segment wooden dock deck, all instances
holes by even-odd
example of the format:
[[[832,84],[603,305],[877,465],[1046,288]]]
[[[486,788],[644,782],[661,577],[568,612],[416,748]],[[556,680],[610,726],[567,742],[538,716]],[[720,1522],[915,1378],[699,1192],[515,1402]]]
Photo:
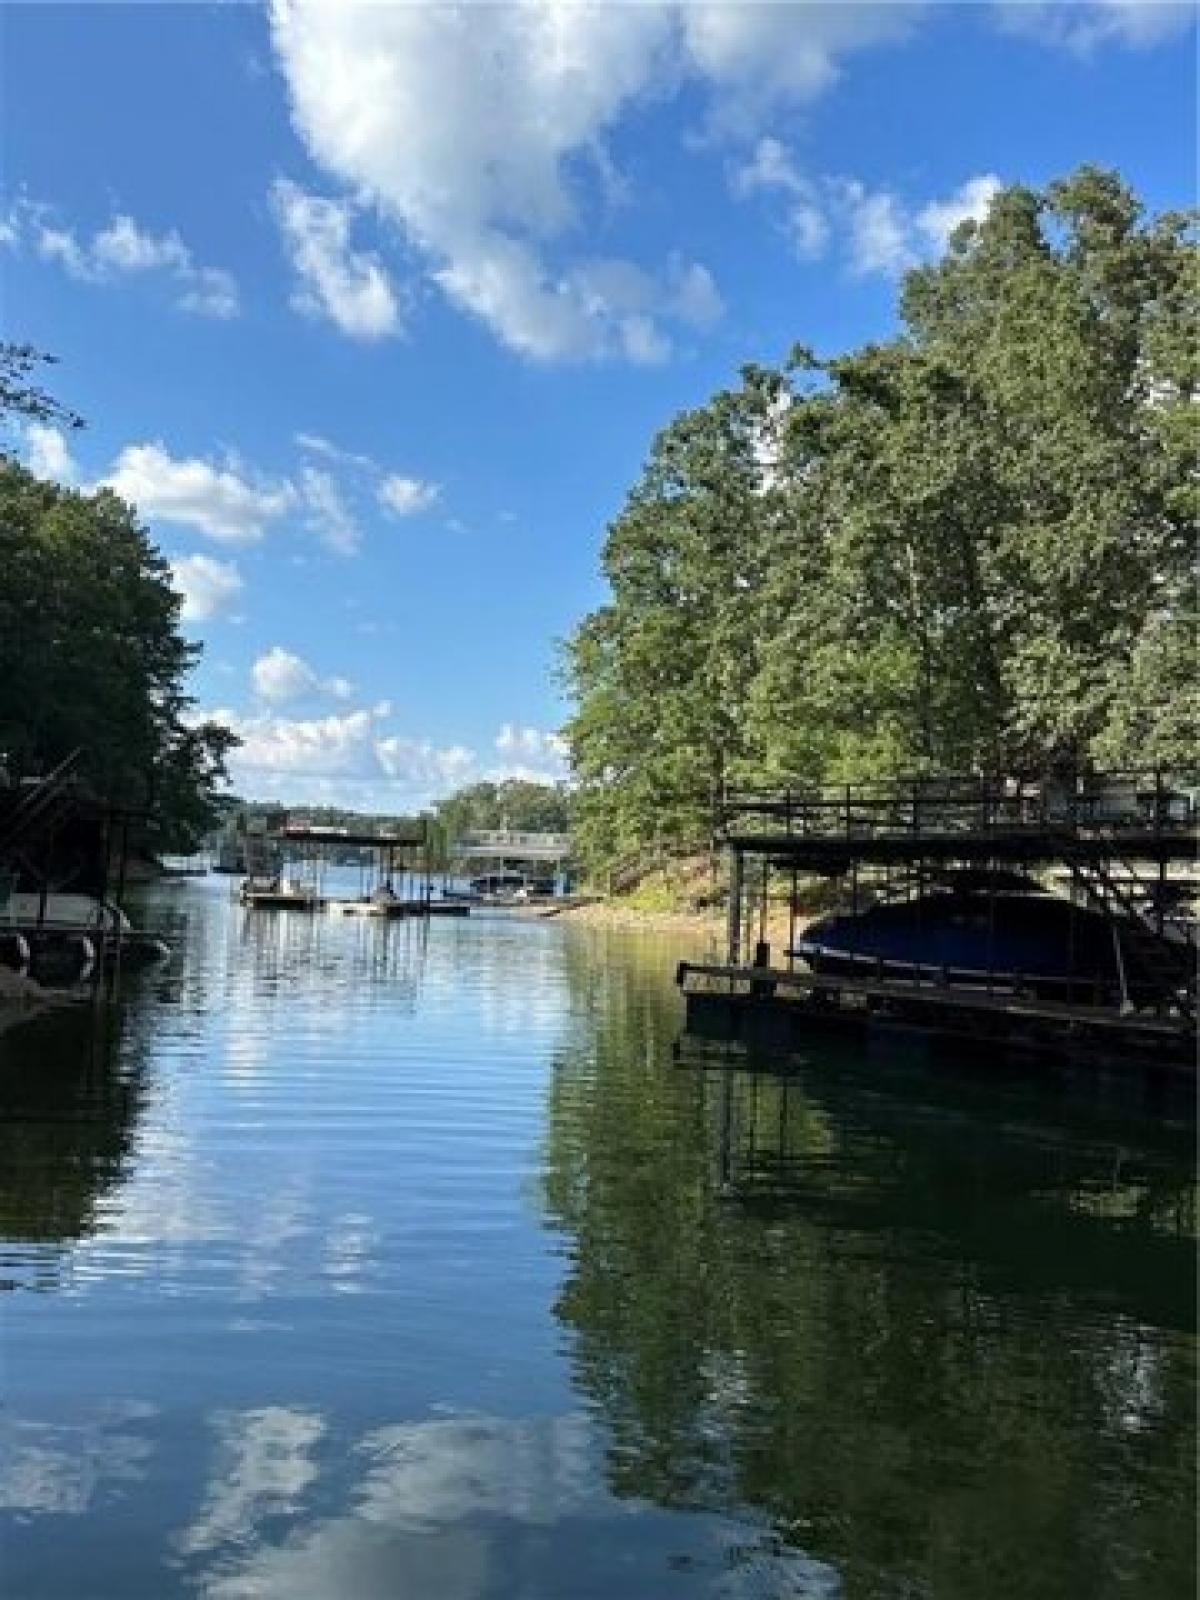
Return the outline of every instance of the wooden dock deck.
[[[1113,1008],[1064,1003],[1023,994],[937,983],[834,977],[801,970],[683,961],[677,969],[677,982],[684,996],[687,1033],[706,1039],[790,1049],[802,1048],[817,1033],[898,1029],[975,1046],[1001,1046],[1030,1052],[1074,1056],[1095,1054],[1195,1076],[1195,1032],[1187,1018],[1123,1013]]]

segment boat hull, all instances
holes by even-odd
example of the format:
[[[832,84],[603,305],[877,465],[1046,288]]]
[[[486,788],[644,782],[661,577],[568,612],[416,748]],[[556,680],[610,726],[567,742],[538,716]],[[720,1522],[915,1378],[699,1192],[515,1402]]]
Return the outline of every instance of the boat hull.
[[[878,905],[856,916],[831,916],[812,924],[793,948],[817,973],[1005,988],[1105,1004],[1121,999],[1123,963],[1111,925],[1095,912],[1049,896],[1032,894],[987,896],[935,895],[900,904]]]

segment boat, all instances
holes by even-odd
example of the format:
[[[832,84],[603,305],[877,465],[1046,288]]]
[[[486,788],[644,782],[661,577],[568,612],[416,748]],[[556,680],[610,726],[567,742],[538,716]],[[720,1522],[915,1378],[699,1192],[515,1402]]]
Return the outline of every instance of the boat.
[[[54,962],[90,967],[99,953],[128,965],[154,963],[170,953],[167,944],[155,935],[134,929],[124,911],[110,901],[81,893],[25,891],[9,894],[0,913],[0,935],[4,935],[0,961],[21,967]]]
[[[385,883],[358,900],[344,902],[341,908],[344,914],[384,918],[402,917],[415,907],[416,902],[406,902],[396,895],[390,884]]]
[[[132,932],[128,918],[119,907],[86,894],[78,893],[48,892],[44,895],[36,891],[11,893],[5,903],[3,915],[6,922],[22,929],[36,929],[48,932],[105,932],[122,935]]]
[[[528,881],[525,873],[498,871],[474,877],[469,881],[469,890],[472,897],[487,897],[507,899],[515,898],[518,892],[526,887]]]
[[[923,982],[1116,1005],[1144,998],[1129,973],[1139,970],[1137,944],[1151,933],[1149,926],[1125,926],[1092,909],[1046,892],[1040,884],[1018,873],[975,870],[946,874],[904,900],[883,900],[858,913],[829,915],[811,923],[792,949],[815,973],[852,978]]]
[[[247,876],[239,890],[240,902],[251,909],[313,911],[325,909],[327,901],[313,882],[305,880],[273,874]]]

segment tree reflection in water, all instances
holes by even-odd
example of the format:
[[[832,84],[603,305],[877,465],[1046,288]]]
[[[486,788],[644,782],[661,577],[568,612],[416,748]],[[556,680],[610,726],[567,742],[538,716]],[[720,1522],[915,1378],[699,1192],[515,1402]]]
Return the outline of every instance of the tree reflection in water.
[[[619,962],[597,964],[582,951],[576,978],[592,990],[589,1024],[557,1058],[551,1086],[544,1182],[547,1210],[568,1236],[569,1271],[555,1311],[572,1336],[575,1379],[608,1428],[611,1488],[670,1507],[759,1511],[782,1541],[840,1569],[846,1595],[1165,1597],[1193,1593],[1193,1344],[1195,1197],[1188,1131],[1156,1128],[1024,1086],[827,1051],[789,1073],[670,1065],[678,1014],[658,972]]]
[[[3,1271],[6,1287],[17,1287],[16,1271],[21,1287],[54,1287],[65,1248],[94,1233],[104,1197],[122,1182],[133,1145],[137,1119],[145,1100],[145,1048],[139,1048],[139,1019],[120,1009],[95,1011],[85,1002],[0,1035],[0,1237],[13,1247]]]

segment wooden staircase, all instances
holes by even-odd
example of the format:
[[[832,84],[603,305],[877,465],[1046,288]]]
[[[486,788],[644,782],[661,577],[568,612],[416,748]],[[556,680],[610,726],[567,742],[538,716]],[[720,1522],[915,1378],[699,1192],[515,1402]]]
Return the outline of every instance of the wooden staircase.
[[[1157,882],[1138,873],[1131,864],[1109,853],[1103,861],[1096,859],[1072,833],[1062,835],[1062,853],[1075,886],[1087,902],[1110,921],[1125,968],[1123,987],[1131,1003],[1140,1008],[1147,1005],[1156,1010],[1172,1009],[1193,1025],[1196,1021],[1197,951],[1190,925],[1159,905],[1151,922],[1138,901],[1153,899]],[[1120,868],[1119,878],[1111,869]]]

